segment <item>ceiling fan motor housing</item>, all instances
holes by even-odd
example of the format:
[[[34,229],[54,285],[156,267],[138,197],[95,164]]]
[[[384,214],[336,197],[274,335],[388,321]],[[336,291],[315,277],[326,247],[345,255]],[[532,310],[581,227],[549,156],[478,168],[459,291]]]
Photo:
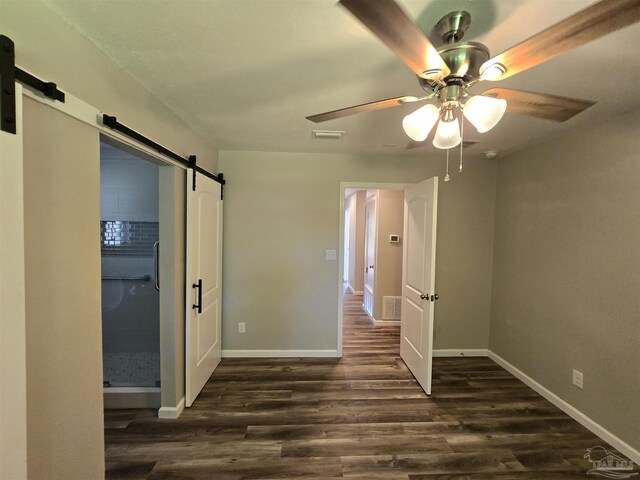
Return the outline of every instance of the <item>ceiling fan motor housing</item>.
[[[449,45],[437,51],[452,72],[442,80],[447,87],[456,86],[462,86],[474,79],[478,78],[480,75],[479,69],[490,57],[489,49],[484,45],[476,42],[468,42]],[[426,91],[432,93],[444,88],[440,82],[430,79],[417,76],[418,80],[421,87]]]
[[[442,49],[438,50],[438,52],[451,71],[450,75],[443,80],[447,83],[448,78],[462,79],[465,83],[480,76],[480,68],[490,57],[489,50],[485,45],[475,42],[466,42],[449,45]]]

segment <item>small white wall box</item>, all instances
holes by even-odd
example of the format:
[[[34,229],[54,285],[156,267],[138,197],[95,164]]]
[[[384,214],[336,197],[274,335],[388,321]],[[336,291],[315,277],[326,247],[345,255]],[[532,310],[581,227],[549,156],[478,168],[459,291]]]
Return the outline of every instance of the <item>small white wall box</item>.
[[[398,235],[390,235],[389,238],[389,242],[392,243],[399,243],[400,241],[400,236]]]

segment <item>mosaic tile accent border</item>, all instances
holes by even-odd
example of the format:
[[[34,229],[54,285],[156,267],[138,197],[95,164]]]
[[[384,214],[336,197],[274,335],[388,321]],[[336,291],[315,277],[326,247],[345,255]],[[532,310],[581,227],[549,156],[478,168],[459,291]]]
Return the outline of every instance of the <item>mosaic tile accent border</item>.
[[[100,222],[101,248],[102,256],[153,257],[153,244],[159,240],[159,222],[130,221],[109,220]]]

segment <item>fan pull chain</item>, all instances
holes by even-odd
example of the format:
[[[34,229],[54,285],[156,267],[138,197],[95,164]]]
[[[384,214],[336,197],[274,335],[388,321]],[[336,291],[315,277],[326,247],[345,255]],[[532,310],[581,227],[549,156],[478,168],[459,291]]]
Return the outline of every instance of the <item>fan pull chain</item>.
[[[449,171],[449,150],[451,149],[447,149],[446,152],[446,170],[445,174],[444,181],[447,182],[450,180]]]
[[[461,135],[460,150],[459,169],[459,173],[462,173],[463,167],[463,154],[464,134],[464,117],[462,114],[461,119]]]

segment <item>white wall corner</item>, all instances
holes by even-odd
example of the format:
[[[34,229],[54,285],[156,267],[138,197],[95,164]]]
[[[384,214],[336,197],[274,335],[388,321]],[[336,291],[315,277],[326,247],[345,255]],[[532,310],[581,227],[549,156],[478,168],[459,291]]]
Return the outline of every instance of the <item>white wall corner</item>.
[[[294,357],[327,358],[325,357],[335,358],[339,357],[337,350],[222,350],[222,358],[290,358]]]
[[[185,408],[185,400],[183,396],[176,407],[161,407],[158,411],[158,419],[177,419]]]
[[[640,464],[640,452],[595,421],[539,383],[498,355],[489,350],[489,358],[495,362],[564,412],[586,428],[604,440],[624,455],[637,464]]]

